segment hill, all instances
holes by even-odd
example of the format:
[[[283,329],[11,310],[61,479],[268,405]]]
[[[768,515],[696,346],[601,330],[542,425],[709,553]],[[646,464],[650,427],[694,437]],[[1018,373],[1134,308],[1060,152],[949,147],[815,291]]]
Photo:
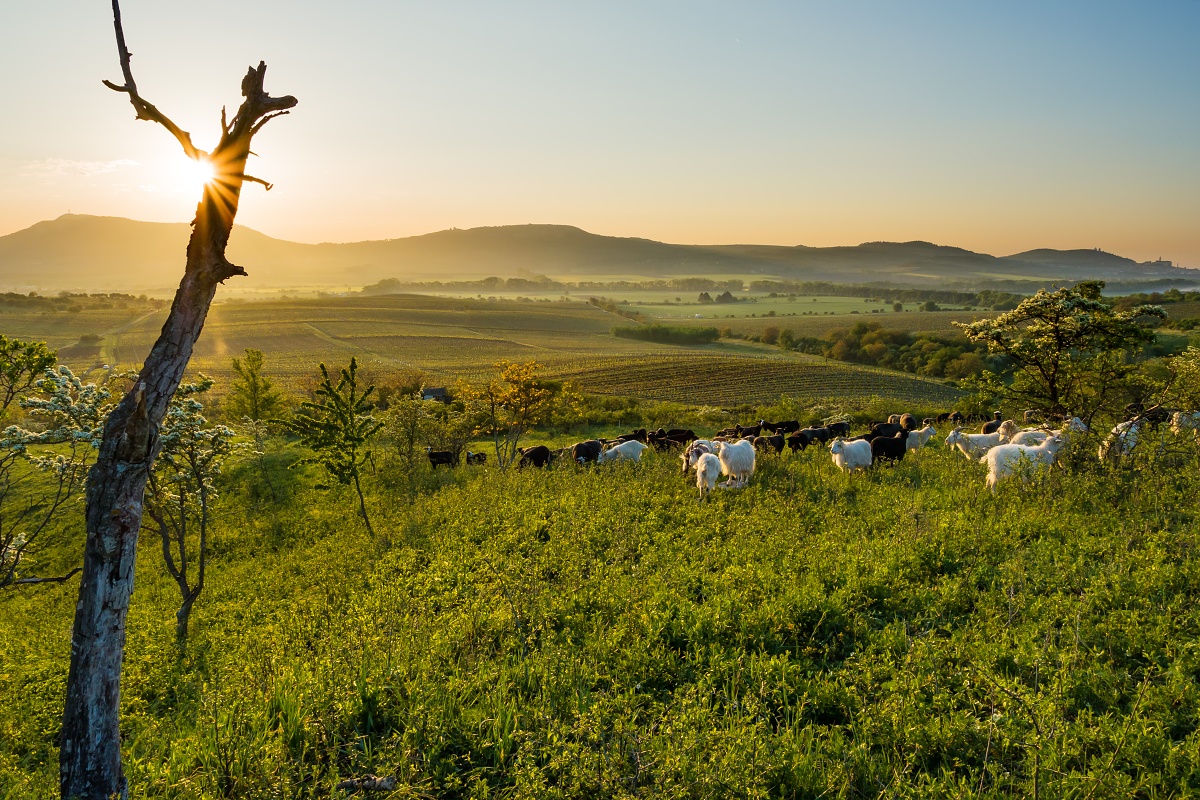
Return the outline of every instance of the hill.
[[[793,279],[926,285],[967,285],[1016,280],[1069,281],[1096,277],[1126,282],[1184,280],[1200,282],[1200,271],[1174,267],[1168,262],[1139,262],[1100,251],[1043,249],[1002,257],[926,242],[873,242],[852,246],[684,245],[593,234],[572,226],[534,224],[442,231],[413,237],[349,243],[303,244],[276,239],[245,227],[237,227],[230,243],[229,258],[247,267],[251,275],[237,284],[239,288],[355,287],[391,277],[413,280],[545,274],[571,279],[592,279],[605,276],[766,275]],[[150,223],[110,217],[67,215],[0,237],[0,291],[110,290],[162,292],[174,289],[190,227],[182,223]]]

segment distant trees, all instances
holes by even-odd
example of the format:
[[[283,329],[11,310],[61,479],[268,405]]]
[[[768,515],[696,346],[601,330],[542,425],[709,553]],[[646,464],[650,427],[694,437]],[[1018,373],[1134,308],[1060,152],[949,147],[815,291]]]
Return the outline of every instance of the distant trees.
[[[181,604],[176,614],[176,638],[181,643],[186,641],[191,610],[205,586],[210,525],[217,492],[215,482],[225,461],[236,451],[234,430],[224,425],[208,427],[201,403],[196,398],[209,390],[214,383],[210,378],[201,375],[199,380],[179,387],[164,419],[160,432],[161,449],[149,479],[144,508],[162,542],[162,552],[167,572],[175,581],[181,593]]]
[[[282,408],[283,396],[274,386],[273,382],[264,374],[264,356],[261,350],[253,349],[246,349],[244,358],[232,358],[232,368],[236,376],[231,385],[229,397],[227,401],[227,418],[238,419],[247,419],[257,423],[277,416]]]
[[[720,334],[718,328],[712,327],[669,326],[656,323],[643,326],[615,327],[612,331],[614,336],[645,341],[683,345],[694,345],[711,343],[719,338]]]
[[[359,503],[359,512],[369,533],[374,536],[361,485],[362,467],[370,458],[369,444],[383,425],[372,416],[373,406],[369,399],[374,389],[373,385],[361,390],[358,384],[358,366],[356,358],[352,357],[348,367],[341,369],[337,384],[333,382],[324,363],[319,364],[321,381],[315,392],[316,400],[303,402],[293,416],[283,422],[285,428],[299,437],[301,443],[313,450],[314,456],[297,461],[295,465],[318,464],[335,483],[353,486]]]
[[[878,321],[856,323],[853,327],[833,329],[824,338],[796,337],[788,330],[780,332],[780,347],[785,340],[790,341],[792,349],[842,361],[885,367],[931,377],[960,379],[978,375],[990,366],[1000,373],[1008,362],[1001,356],[987,357],[986,345],[973,343],[964,337],[952,337],[930,332],[913,332],[886,328]]]
[[[1137,370],[1134,353],[1155,338],[1147,322],[1165,319],[1165,312],[1157,306],[1139,306],[1120,312],[1102,299],[1103,281],[1090,281],[1051,292],[1044,290],[1020,302],[1014,310],[971,323],[955,323],[971,341],[986,345],[991,353],[1003,354],[1016,367],[1012,382],[998,390],[1016,406],[1033,409],[1048,415],[1078,415],[1086,421],[1124,391],[1127,381]]]

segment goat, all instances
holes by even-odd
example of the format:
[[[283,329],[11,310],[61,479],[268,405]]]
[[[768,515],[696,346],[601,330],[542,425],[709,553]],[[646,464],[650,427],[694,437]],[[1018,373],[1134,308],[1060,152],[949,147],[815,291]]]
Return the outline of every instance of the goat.
[[[898,423],[878,423],[870,427],[870,435],[873,437],[880,437],[891,438],[904,431],[903,426]]]
[[[521,454],[518,464],[518,468],[523,468],[527,466],[533,466],[539,468],[543,468],[548,464],[553,462],[556,457],[546,445],[539,445],[527,448],[521,448],[517,451]]]
[[[695,463],[696,471],[696,484],[699,489],[701,503],[707,494],[712,492],[722,471],[722,463],[719,457],[710,453],[700,453]]]
[[[962,428],[954,428],[945,441],[947,447],[956,447],[961,450],[966,457],[973,461],[979,460],[990,449],[1003,443],[1001,434],[997,432],[989,434],[970,434],[963,432]]]
[[[1056,454],[1063,443],[1063,439],[1057,436],[1051,436],[1037,446],[1028,446],[1013,444],[1004,444],[990,449],[982,460],[988,465],[987,487],[995,495],[997,485],[1002,481],[1012,476],[1023,462],[1028,462],[1031,466],[1052,465]]]
[[[725,488],[738,488],[745,486],[755,469],[755,450],[753,444],[744,440],[736,443],[719,443],[717,447],[717,454],[720,460],[722,473],[729,476],[730,480],[724,484]]]
[[[1138,444],[1143,422],[1138,419],[1123,421],[1114,427],[1107,438],[1099,445],[1098,456],[1102,461],[1110,456],[1128,456]]]
[[[1000,427],[1002,423],[1002,416],[1000,411],[995,411],[993,419],[987,422],[982,426],[981,431],[982,434],[991,434],[996,432]]]
[[[603,463],[626,460],[640,463],[642,454],[649,446],[639,441],[631,440],[614,446],[601,452],[597,458],[597,463]]]
[[[698,440],[691,443],[684,452],[679,456],[682,463],[682,472],[686,475],[688,469],[695,466],[700,456],[706,454],[710,454],[714,452],[715,448],[714,442],[710,440]]]
[[[907,432],[907,449],[912,450],[918,450],[925,446],[928,442],[937,432],[933,425],[927,424],[925,427],[919,430]]]
[[[473,452],[468,450],[466,454],[466,463],[469,465],[481,465],[486,464],[487,458],[487,452]]]
[[[830,446],[830,451],[835,465],[845,472],[853,473],[858,470],[865,470],[871,466],[873,456],[872,455],[871,443],[864,440],[850,441],[837,437]]]
[[[441,465],[452,467],[458,464],[459,458],[458,453],[450,451],[433,451],[431,447],[426,447],[425,451],[432,467],[434,469]]]
[[[785,445],[785,437],[779,433],[772,436],[763,436],[755,437],[753,443],[756,449],[766,450],[770,448],[774,449],[777,454],[782,453]]]
[[[603,451],[603,445],[595,439],[577,443],[570,448],[570,456],[573,461],[582,464],[597,461]]]
[[[892,438],[878,437],[870,440],[870,452],[873,464],[882,460],[888,460],[894,464],[903,459],[908,448],[907,444],[908,434],[903,432]]]

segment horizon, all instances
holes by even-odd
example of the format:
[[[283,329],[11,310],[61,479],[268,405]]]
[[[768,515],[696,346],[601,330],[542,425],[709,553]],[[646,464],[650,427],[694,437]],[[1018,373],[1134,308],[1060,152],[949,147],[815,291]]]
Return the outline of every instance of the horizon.
[[[126,30],[141,91],[205,145],[247,62],[268,62],[268,88],[300,98],[294,114],[265,131],[255,172],[277,184],[270,194],[248,187],[239,222],[275,239],[316,244],[404,238],[447,230],[530,224],[570,225],[595,234],[685,244],[758,244],[827,247],[878,241],[925,241],[999,256],[1036,249],[1101,250],[1134,259],[1200,267],[1200,144],[1191,133],[1200,121],[1199,56],[1187,41],[1200,22],[1200,4],[1173,1],[1146,9],[1113,3],[968,8],[938,3],[831,8],[763,3],[730,11],[714,4],[549,8],[533,3],[453,9],[346,2],[333,15],[312,0],[288,4],[288,25],[279,27],[274,3],[242,8],[238,30],[221,28],[236,4],[221,0],[202,18],[177,4],[123,3]],[[24,79],[9,88],[14,117],[31,121],[0,130],[0,236],[67,213],[160,222],[189,221],[199,192],[189,189],[186,160],[156,126],[136,122],[124,99],[99,84],[119,75],[108,4],[22,5],[1,37],[0,64]]]
[[[561,227],[574,229],[589,235],[609,238],[645,240],[663,244],[693,247],[775,246],[780,247],[821,249],[830,248],[852,248],[875,244],[904,245],[924,244],[942,248],[956,249],[999,258],[1014,258],[1023,254],[1041,251],[1070,252],[1096,252],[1130,259],[1124,254],[1096,248],[1059,248],[1042,246],[1011,253],[989,253],[970,249],[956,244],[919,239],[897,240],[866,240],[859,242],[817,246],[804,243],[774,244],[759,242],[683,242],[649,239],[645,237],[598,233],[576,225],[561,223],[531,222],[474,226],[470,228],[454,227],[399,236],[339,241],[304,241],[280,238],[239,222],[233,228],[244,228],[262,236],[292,244],[317,245],[347,245],[374,242],[387,242],[451,232],[522,227]],[[112,219],[138,223],[172,225],[191,225],[190,220],[144,220],[116,216],[66,212],[58,217],[42,220],[19,230],[0,234],[0,238],[27,230],[41,223],[54,222],[66,217],[82,217],[98,219]],[[1194,267],[1172,262],[1175,267],[1200,270],[1200,266]],[[1138,264],[1155,263],[1155,259],[1140,261],[1134,259]]]

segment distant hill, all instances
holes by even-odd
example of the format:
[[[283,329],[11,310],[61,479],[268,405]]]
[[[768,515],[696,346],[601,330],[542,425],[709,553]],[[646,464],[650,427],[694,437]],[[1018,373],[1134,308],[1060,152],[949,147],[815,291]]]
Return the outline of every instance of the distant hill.
[[[246,267],[251,276],[236,282],[241,288],[353,288],[390,277],[413,280],[549,275],[570,280],[610,276],[763,275],[794,279],[929,285],[972,285],[1018,280],[1066,281],[1095,278],[1121,282],[1188,280],[1200,283],[1200,270],[1181,269],[1164,262],[1142,263],[1097,250],[1037,250],[1001,257],[925,242],[874,242],[851,246],[818,248],[743,244],[712,246],[669,244],[646,239],[599,236],[571,226],[534,224],[444,231],[406,238],[348,243],[302,244],[275,239],[245,227],[236,227],[228,249],[231,261]],[[162,292],[173,290],[181,273],[189,226],[181,223],[150,223],[110,217],[67,215],[0,237],[0,291],[113,291]]]

